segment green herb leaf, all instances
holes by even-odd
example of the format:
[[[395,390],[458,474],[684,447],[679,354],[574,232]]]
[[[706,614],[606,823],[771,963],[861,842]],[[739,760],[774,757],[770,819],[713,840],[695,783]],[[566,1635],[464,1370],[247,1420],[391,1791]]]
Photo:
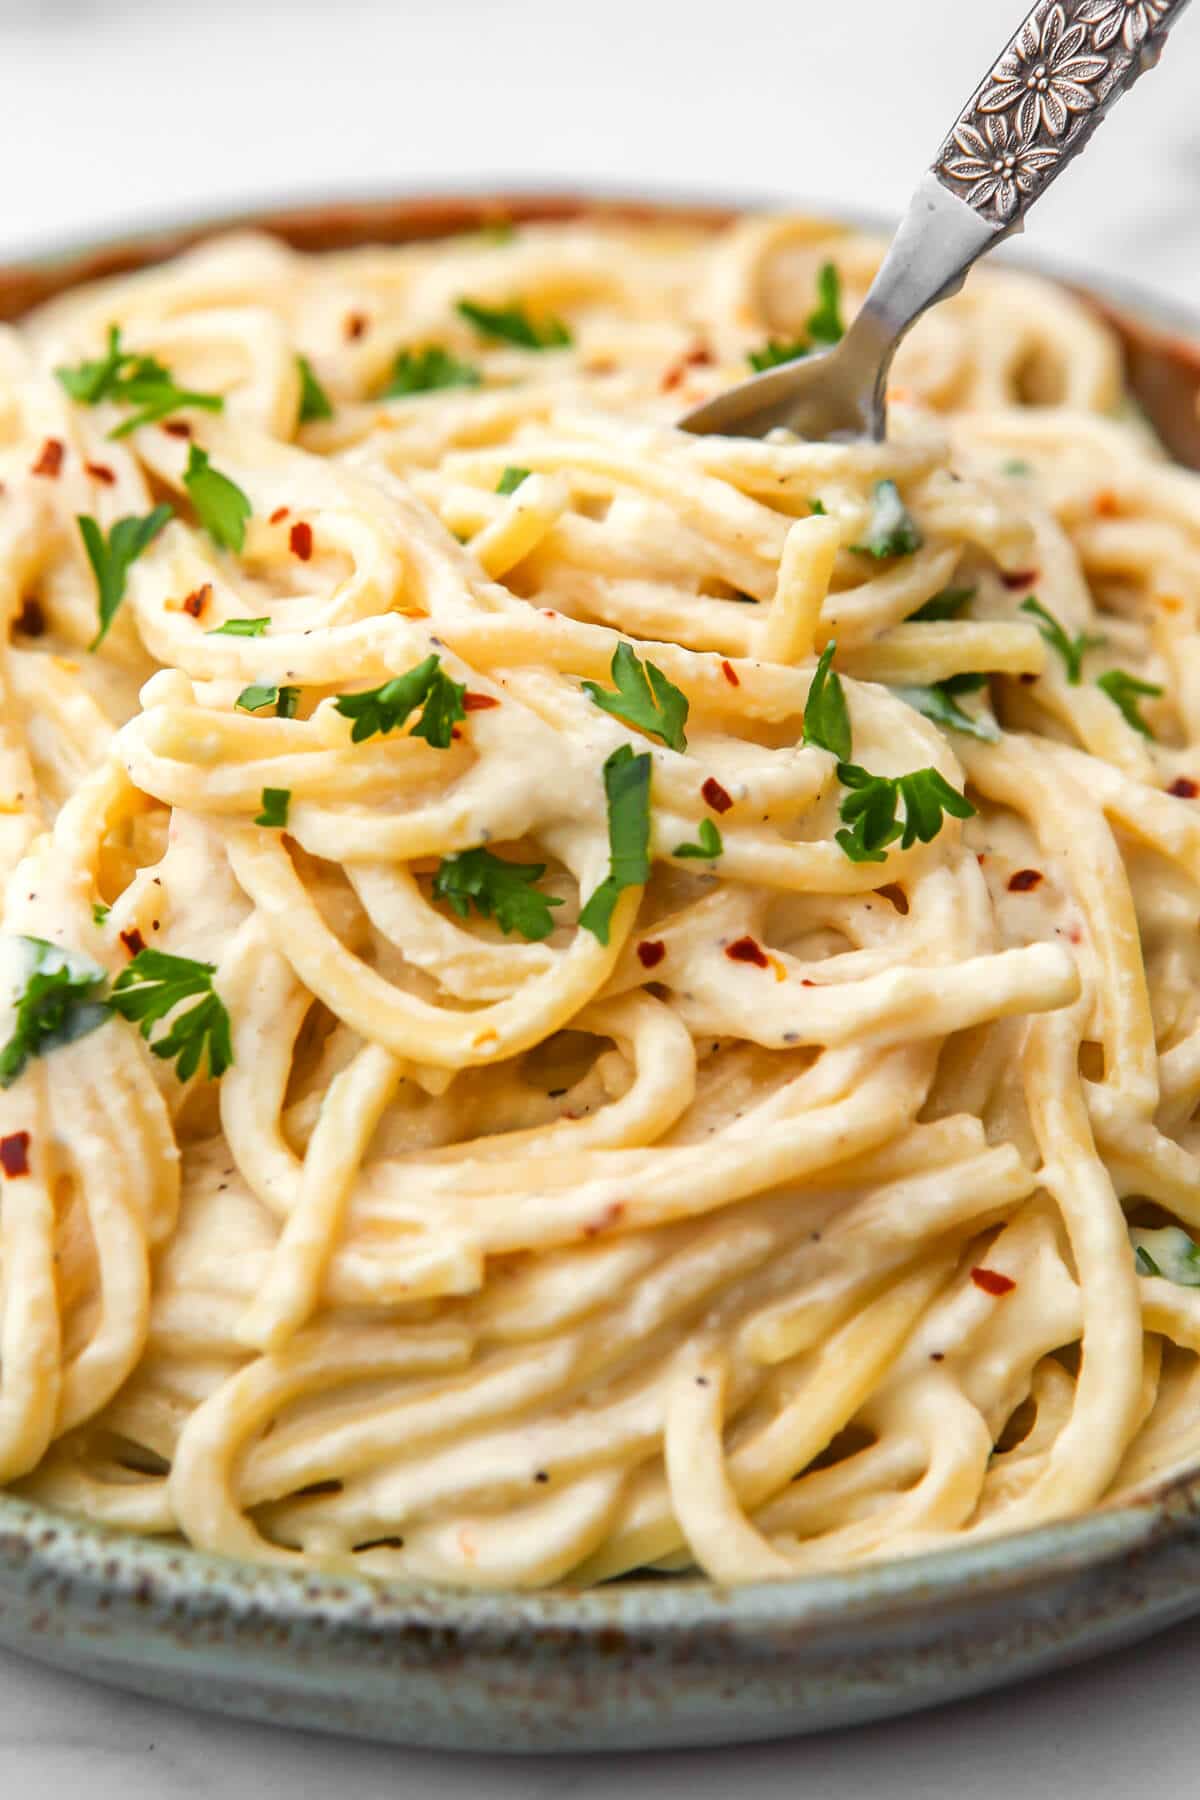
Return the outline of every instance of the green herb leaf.
[[[541,941],[555,928],[550,908],[563,904],[561,899],[541,893],[534,885],[544,876],[546,864],[520,864],[498,857],[485,848],[477,848],[442,859],[433,880],[434,897],[446,901],[460,918],[467,918],[471,904],[484,917],[494,917],[505,935],[515,931],[530,941]]]
[[[69,395],[80,404],[95,405],[106,399],[137,407],[137,413],[108,434],[112,439],[122,438],[141,426],[188,407],[216,412],[223,411],[224,401],[220,395],[182,389],[176,385],[168,369],[154,358],[123,349],[119,326],[109,326],[107,352],[102,359],[56,369],[55,374]]]
[[[424,708],[412,735],[422,737],[434,748],[450,747],[454,722],[466,718],[463,700],[465,685],[454,682],[441,670],[439,655],[432,654],[410,670],[375,689],[337,697],[335,710],[354,721],[350,739],[355,743],[399,729],[418,706]]]
[[[753,371],[760,373],[807,356],[810,352],[810,346],[803,340],[786,341],[769,338],[766,344],[759,349],[748,353],[748,362]]]
[[[594,681],[586,680],[581,685],[597,706],[636,728],[659,737],[671,748],[679,752],[686,751],[685,727],[689,712],[689,699],[654,665],[641,663],[630,644],[622,642],[614,654],[609,670],[617,692],[601,689]]]
[[[539,322],[533,320],[523,305],[515,303],[507,307],[495,308],[465,298],[457,302],[457,312],[475,327],[483,337],[538,351],[569,346],[573,341],[570,331],[560,319],[550,316]]]
[[[308,359],[302,355],[297,355],[296,362],[301,384],[301,390],[298,422],[302,425],[310,422],[332,418],[334,410],[328,396],[316,376]]]
[[[124,595],[128,568],[146,549],[173,516],[171,505],[162,504],[143,517],[129,516],[116,521],[106,538],[96,520],[88,515],[78,515],[77,520],[87,556],[95,578],[98,596],[99,629],[88,648],[95,652],[106,635]]]
[[[388,385],[383,389],[380,399],[403,397],[418,393],[456,387],[474,387],[480,385],[482,378],[479,370],[473,365],[457,358],[440,346],[432,345],[419,350],[403,350],[396,356]]]
[[[905,506],[894,481],[882,480],[874,488],[873,509],[866,542],[852,547],[858,552],[879,559],[912,554],[921,548],[924,540],[919,528]]]
[[[810,516],[828,516],[826,507],[821,499],[818,497],[809,499]]]
[[[262,811],[254,819],[255,824],[269,828],[286,829],[292,790],[273,788],[263,788],[261,798]]]
[[[1034,473],[1033,466],[1026,460],[1019,458],[1012,458],[1005,461],[1001,466],[1004,474],[1011,477],[1025,477]]]
[[[896,695],[936,724],[991,743],[1000,741],[1001,732],[989,713],[971,715],[959,706],[955,696],[965,692],[977,691],[985,685],[986,676],[969,674],[948,678],[942,682],[924,686],[897,687]]]
[[[806,322],[807,337],[790,342],[772,338],[760,349],[749,353],[748,360],[753,371],[762,372],[808,355],[813,347],[829,347],[840,341],[845,332],[841,311],[840,277],[835,264],[828,261],[819,268],[816,283],[818,305]]]
[[[1038,630],[1043,639],[1053,648],[1064,662],[1069,685],[1080,685],[1083,657],[1087,650],[1101,646],[1105,641],[1104,637],[1082,633],[1073,639],[1069,637],[1060,622],[1031,594],[1021,604],[1020,610],[1033,616],[1039,621]]]
[[[507,496],[515,492],[530,475],[530,471],[524,468],[510,465],[503,472],[496,490],[497,494]]]
[[[958,616],[975,596],[977,589],[973,587],[946,588],[933,596],[909,617],[909,622],[935,622],[944,621]]]
[[[0,1052],[0,1086],[8,1088],[15,1082],[30,1060],[83,1037],[103,1024],[109,1011],[104,995],[106,972],[87,957],[36,937],[16,936],[11,939],[17,961],[17,988],[13,999],[15,1014],[13,1033]]]
[[[234,482],[210,466],[208,453],[191,443],[184,484],[201,523],[218,546],[240,553],[244,547],[246,522],[253,512],[250,500]]]
[[[946,812],[962,820],[974,815],[976,808],[931,766],[896,778],[876,776],[858,766],[841,762],[837,771],[840,782],[850,790],[839,809],[848,829],[838,831],[835,838],[847,856],[854,862],[883,862],[885,847],[899,839],[904,850],[918,841],[929,842],[940,833]],[[905,812],[902,823],[896,816],[901,801]]]
[[[831,640],[822,653],[811,681],[803,718],[803,742],[831,752],[841,762],[848,762],[852,751],[851,723],[841,678],[831,667],[837,644]]]
[[[628,887],[645,885],[652,866],[649,858],[651,755],[647,752],[636,756],[629,745],[621,745],[605,762],[603,773],[607,801],[610,856],[610,872],[589,898],[579,916],[579,926],[593,933],[603,946],[608,944],[613,913],[621,892]]]
[[[254,713],[268,706],[274,707],[276,717],[295,718],[300,692],[299,687],[255,684],[245,687],[237,698],[236,707]]]
[[[831,347],[841,340],[845,333],[841,312],[840,278],[836,265],[828,260],[819,270],[817,280],[818,306],[805,323],[808,335],[813,343]]]
[[[125,1019],[137,1023],[154,1056],[175,1061],[177,1078],[184,1083],[198,1070],[202,1056],[206,1058],[209,1078],[218,1079],[233,1062],[230,1022],[227,1010],[212,988],[215,965],[172,955],[153,949],[142,949],[113,983],[112,1005]],[[152,1028],[185,1000],[200,995],[197,1004],[177,1014],[168,1031],[151,1042]]]
[[[1120,710],[1127,723],[1143,736],[1153,740],[1154,732],[1139,712],[1138,697],[1160,697],[1164,691],[1161,686],[1146,682],[1120,669],[1113,669],[1097,677],[1097,684]]]
[[[723,842],[720,832],[711,819],[703,818],[698,827],[698,842],[678,844],[672,853],[676,858],[714,860],[723,854]]]
[[[1138,1272],[1192,1288],[1200,1287],[1200,1248],[1187,1232],[1177,1226],[1168,1226],[1159,1229],[1133,1228],[1130,1232]]]
[[[227,635],[235,637],[255,638],[264,635],[270,622],[269,616],[254,618],[237,618],[228,620],[210,631],[205,635]]]
[[[111,910],[109,906],[101,902],[94,902],[92,908],[93,921],[98,926],[102,926],[109,917]]]

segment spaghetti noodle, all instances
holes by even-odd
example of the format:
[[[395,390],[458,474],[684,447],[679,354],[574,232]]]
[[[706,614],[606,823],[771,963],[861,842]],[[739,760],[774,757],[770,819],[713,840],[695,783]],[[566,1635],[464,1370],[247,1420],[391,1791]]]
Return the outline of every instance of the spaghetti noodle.
[[[807,349],[819,277],[824,323],[866,291],[880,247],[805,219],[754,219],[720,232],[585,223],[308,258],[253,236],[216,241],[166,266],[72,293],[0,337],[0,598],[8,624],[0,715],[0,852],[6,877],[0,1112],[0,1480],[57,1507],[235,1555],[507,1588],[694,1567],[730,1583],[850,1565],[1075,1514],[1200,1456],[1200,1130],[1200,483],[1167,462],[1122,400],[1115,345],[1080,305],[1037,280],[988,272],[920,325],[898,360],[886,445],[690,439],[671,421],[761,360]]]

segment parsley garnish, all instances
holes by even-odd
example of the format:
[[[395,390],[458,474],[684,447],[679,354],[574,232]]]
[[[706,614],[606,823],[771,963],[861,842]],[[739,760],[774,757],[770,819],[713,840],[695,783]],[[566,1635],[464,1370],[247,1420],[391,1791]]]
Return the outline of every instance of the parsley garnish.
[[[878,559],[912,554],[921,548],[924,540],[918,526],[905,506],[894,481],[885,479],[875,485],[872,514],[866,542],[852,547],[859,553],[869,554]]]
[[[613,913],[621,892],[627,887],[642,886],[649,878],[651,865],[649,856],[651,755],[648,751],[636,756],[627,743],[613,752],[605,762],[603,773],[607,803],[611,871],[590,896],[579,916],[579,926],[593,933],[602,945],[608,945]]]
[[[975,587],[951,587],[940,591],[909,616],[910,622],[938,622],[957,617],[974,597],[977,591]]]
[[[219,413],[225,404],[220,395],[182,389],[176,385],[168,369],[154,358],[122,349],[120,327],[109,326],[107,353],[102,359],[56,369],[56,376],[70,396],[80,404],[95,405],[106,399],[140,408],[137,413],[108,434],[113,439],[124,437],[143,424],[152,423],[188,406]]]
[[[36,937],[18,936],[11,940],[21,947],[24,956],[23,985],[14,998],[15,1014],[13,1034],[0,1052],[0,1087],[9,1088],[16,1080],[31,1059],[83,1037],[103,1024],[108,1012],[103,993],[106,980],[105,971],[88,958]]]
[[[1138,709],[1138,697],[1160,697],[1164,691],[1161,686],[1146,682],[1120,669],[1113,669],[1097,677],[1097,684],[1120,710],[1127,723],[1143,736],[1153,739],[1154,733]]]
[[[803,742],[830,752],[842,762],[847,762],[852,752],[851,722],[840,676],[831,667],[837,643],[830,640],[820,658],[810,684],[803,720]]]
[[[217,1080],[233,1062],[229,1014],[212,987],[215,965],[172,955],[153,949],[142,949],[116,979],[112,993],[112,1006],[124,1018],[137,1023],[154,1056],[176,1061],[176,1076],[184,1083],[198,1070],[202,1056],[206,1056],[208,1075]],[[185,999],[200,995],[197,1004],[178,1014],[167,1032],[151,1042],[151,1029]]]
[[[929,842],[940,833],[945,812],[963,820],[974,815],[976,808],[931,767],[893,778],[877,776],[855,765],[840,763],[837,772],[842,784],[852,790],[841,803],[841,816],[848,828],[837,831],[836,840],[850,860],[856,862],[884,862],[886,847],[898,839],[905,850],[917,841]],[[896,818],[899,801],[904,803],[903,823]]]
[[[530,470],[520,467],[511,465],[506,467],[502,474],[496,490],[497,494],[506,496],[514,493],[530,475]]]
[[[301,384],[301,390],[298,420],[300,424],[333,418],[333,406],[314,372],[308,359],[302,355],[296,355],[296,362]]]
[[[762,372],[808,355],[814,345],[828,347],[840,341],[845,330],[841,315],[840,277],[835,264],[826,261],[817,274],[818,305],[806,322],[806,337],[790,342],[771,338],[761,349],[749,353],[749,365],[757,372]]]
[[[1034,471],[1032,465],[1024,459],[1018,458],[1010,458],[1002,464],[1002,472],[1011,477],[1022,477],[1031,475]]]
[[[268,616],[254,618],[235,618],[226,621],[221,625],[209,631],[206,635],[226,635],[238,637],[260,637],[265,633],[270,621]]]
[[[263,788],[261,795],[262,812],[253,819],[255,824],[269,828],[286,829],[291,796],[291,790],[272,788]]]
[[[927,686],[900,687],[896,689],[898,696],[936,724],[988,742],[999,742],[1001,732],[989,714],[970,715],[957,704],[956,695],[977,691],[986,684],[986,675],[964,673]]]
[[[299,687],[255,684],[245,687],[237,698],[236,707],[249,712],[255,712],[272,705],[277,717],[295,718],[300,692]]]
[[[570,346],[573,337],[566,325],[558,317],[549,316],[540,323],[533,320],[524,306],[519,303],[497,309],[467,299],[457,301],[457,313],[473,325],[482,336],[536,351]]]
[[[472,387],[480,385],[482,375],[475,366],[459,359],[440,346],[432,345],[420,350],[404,350],[397,354],[388,384],[383,390],[380,398],[404,397],[416,393],[455,387]]]
[[[92,914],[94,923],[98,926],[102,926],[110,916],[111,908],[103,902],[94,902],[92,906]]]
[[[841,294],[839,273],[835,264],[828,260],[819,270],[817,278],[818,307],[807,319],[806,330],[811,341],[818,344],[830,346],[840,341],[846,332],[841,315]]]
[[[184,483],[200,522],[218,546],[240,553],[245,542],[245,524],[252,512],[251,501],[234,482],[210,466],[208,453],[191,443]]]
[[[544,875],[546,865],[514,863],[499,857],[482,847],[443,858],[433,880],[433,896],[446,902],[460,918],[466,919],[472,904],[483,917],[494,917],[505,934],[515,931],[530,941],[539,941],[549,936],[555,926],[550,909],[564,903],[558,898],[541,893],[535,885]]]
[[[129,567],[146,549],[173,516],[172,506],[161,504],[145,517],[129,516],[116,521],[106,538],[95,518],[78,514],[77,522],[94,575],[98,594],[99,628],[89,647],[94,652],[105,637],[125,593],[126,578]]]
[[[1131,1233],[1138,1273],[1167,1280],[1181,1286],[1193,1288],[1200,1287],[1200,1248],[1185,1230],[1177,1226],[1167,1226],[1156,1229],[1135,1228]]]
[[[411,735],[424,738],[433,748],[449,748],[454,723],[466,717],[463,702],[466,686],[455,682],[441,670],[439,656],[433,653],[415,667],[375,689],[339,696],[335,703],[336,711],[354,721],[351,738],[354,743],[398,729],[419,705],[424,710]]]
[[[1038,630],[1044,641],[1050,645],[1063,660],[1069,685],[1080,685],[1083,657],[1087,650],[1100,646],[1105,642],[1104,637],[1081,633],[1073,639],[1069,638],[1059,621],[1032,595],[1023,600],[1019,609],[1032,615],[1039,621]]]
[[[685,727],[689,711],[689,699],[654,665],[641,663],[631,645],[621,642],[614,654],[609,670],[617,692],[609,692],[588,679],[581,685],[597,706],[636,728],[659,737],[671,748],[679,752],[686,751]]]
[[[720,832],[712,820],[705,818],[699,824],[697,842],[677,845],[672,853],[676,858],[713,860],[723,855],[723,842]]]

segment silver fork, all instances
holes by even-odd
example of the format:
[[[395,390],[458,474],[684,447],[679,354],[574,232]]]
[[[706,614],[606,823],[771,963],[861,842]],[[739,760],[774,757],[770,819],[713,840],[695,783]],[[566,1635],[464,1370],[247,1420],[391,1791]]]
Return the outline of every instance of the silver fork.
[[[810,439],[886,436],[886,379],[897,346],[924,311],[960,289],[970,268],[989,249],[1023,227],[1025,215],[1043,190],[1078,155],[1116,102],[1160,56],[1168,33],[1190,0],[1038,0],[953,127],[920,184],[861,308],[841,342],[828,352],[789,362],[737,385],[684,416],[679,426],[692,433],[760,437],[781,426]]]

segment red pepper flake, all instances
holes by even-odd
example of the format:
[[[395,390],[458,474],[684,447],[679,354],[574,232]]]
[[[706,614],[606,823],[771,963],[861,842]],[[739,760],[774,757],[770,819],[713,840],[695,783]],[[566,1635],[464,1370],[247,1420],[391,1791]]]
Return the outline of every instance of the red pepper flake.
[[[801,986],[808,988],[812,988],[819,985],[810,978],[804,977],[806,978],[801,978]]]
[[[465,711],[469,712],[494,709],[500,705],[500,701],[494,697],[481,693],[467,691],[463,697],[463,706]]]
[[[283,505],[277,508],[270,514],[269,523],[274,525],[279,523],[289,515],[289,506]]]
[[[691,366],[708,366],[714,362],[714,357],[712,352],[705,342],[699,341],[686,353],[684,360]]]
[[[898,884],[892,883],[883,886],[875,891],[878,896],[887,900],[900,915],[907,915],[910,910],[909,900],[903,888]]]
[[[1111,489],[1104,489],[1097,493],[1095,500],[1095,513],[1101,517],[1112,518],[1120,516],[1121,506],[1118,495]]]
[[[719,782],[710,777],[704,783],[701,790],[702,795],[709,808],[720,815],[731,809],[733,802],[732,798]]]
[[[663,393],[670,392],[681,385],[686,376],[686,362],[677,362],[669,367],[661,379],[660,388]]]
[[[15,620],[15,629],[28,637],[39,637],[45,634],[47,626],[44,610],[39,600],[33,596],[26,596],[22,602],[21,609]]]
[[[121,931],[119,935],[130,956],[135,957],[146,948],[144,939],[137,926]]]
[[[90,477],[107,485],[114,485],[116,481],[116,474],[109,465],[100,463],[86,462],[85,471]]]
[[[644,967],[648,969],[654,968],[664,960],[666,953],[666,947],[664,942],[660,940],[645,940],[637,945],[637,953],[639,960]]]
[[[47,438],[43,444],[37,460],[32,466],[31,472],[35,475],[56,478],[60,473],[66,446],[57,438]]]
[[[362,338],[368,328],[368,321],[367,316],[359,312],[353,312],[348,314],[344,322],[344,329],[345,337],[350,341],[355,341]]]
[[[614,1202],[607,1207],[597,1220],[584,1226],[584,1235],[590,1238],[595,1236],[618,1222],[626,1210],[624,1203]]]
[[[1171,783],[1168,791],[1172,796],[1188,799],[1195,798],[1200,789],[1194,780],[1185,776],[1181,776]]]
[[[0,1165],[5,1175],[11,1179],[28,1175],[30,1171],[28,1156],[30,1132],[24,1130],[0,1137]]]
[[[1039,571],[1036,568],[1008,573],[1001,573],[1001,580],[1006,588],[1011,589],[1032,588],[1037,581]]]
[[[203,614],[212,596],[212,584],[206,583],[191,592],[182,602],[182,610],[198,620]]]
[[[187,420],[169,420],[163,424],[162,429],[166,434],[179,439],[190,439],[192,435],[192,426]]]
[[[1003,1297],[1012,1291],[1017,1285],[1013,1279],[999,1272],[981,1267],[976,1267],[971,1269],[971,1278],[975,1285],[993,1297]]]
[[[456,726],[452,728],[451,735],[453,741],[460,741],[463,735],[461,730]]]
[[[770,965],[768,958],[762,947],[748,934],[726,947],[725,954],[729,959],[738,962],[748,963],[761,968],[766,968]]]
[[[740,686],[740,681],[736,671],[728,660],[723,660],[721,667],[725,678],[732,686],[736,687]]]
[[[1030,868],[1025,868],[1015,872],[1010,878],[1007,885],[1010,892],[1026,892],[1034,889],[1045,879],[1040,871]]]
[[[1022,672],[1019,677],[1019,681],[1025,685],[1032,685],[1037,681],[1038,677],[1034,672]]]
[[[290,529],[289,540],[290,549],[299,560],[307,562],[312,557],[313,543],[312,526],[303,520],[294,524]]]

